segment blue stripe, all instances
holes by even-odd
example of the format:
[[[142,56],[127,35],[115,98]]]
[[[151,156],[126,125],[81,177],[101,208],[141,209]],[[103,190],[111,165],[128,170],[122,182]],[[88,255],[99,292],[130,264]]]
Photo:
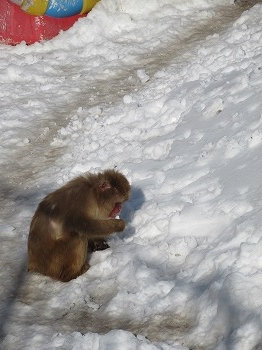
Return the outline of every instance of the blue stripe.
[[[49,0],[46,12],[45,13],[46,16],[61,18],[72,16],[81,13],[83,6],[83,0]]]

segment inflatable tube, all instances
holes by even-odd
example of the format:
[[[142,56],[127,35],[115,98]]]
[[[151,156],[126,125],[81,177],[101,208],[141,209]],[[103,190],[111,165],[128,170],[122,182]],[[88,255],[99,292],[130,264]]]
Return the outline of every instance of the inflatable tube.
[[[61,18],[57,18],[46,16],[34,16],[30,15],[21,9],[21,1],[0,0],[0,45],[2,44],[15,45],[24,42],[29,45],[38,42],[49,40],[56,36],[62,31],[68,30],[78,19],[86,16],[86,14],[81,15],[79,14],[73,16]],[[32,3],[35,0],[31,0]]]
[[[63,18],[72,16],[77,15],[82,15],[88,13],[94,6],[99,0],[10,0],[19,6],[22,10],[31,15],[42,16],[44,15],[56,18]]]

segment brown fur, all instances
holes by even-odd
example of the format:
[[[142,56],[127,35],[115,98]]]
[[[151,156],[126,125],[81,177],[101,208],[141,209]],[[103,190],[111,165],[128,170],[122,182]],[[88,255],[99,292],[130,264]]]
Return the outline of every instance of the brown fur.
[[[101,239],[115,232],[123,231],[125,227],[125,222],[121,219],[115,219],[119,205],[128,199],[130,191],[130,186],[126,178],[120,172],[113,170],[107,170],[96,175],[88,173],[73,180],[45,197],[39,205],[32,219],[28,240],[28,270],[38,272],[64,282],[69,281],[83,274],[89,267],[87,260],[88,240],[103,242]]]

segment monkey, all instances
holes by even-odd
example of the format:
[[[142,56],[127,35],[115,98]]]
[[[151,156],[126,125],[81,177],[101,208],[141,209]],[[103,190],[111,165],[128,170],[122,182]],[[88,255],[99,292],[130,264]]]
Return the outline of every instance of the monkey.
[[[128,181],[124,175],[118,171],[113,169],[109,169],[96,174],[87,173],[70,181],[60,188],[49,194],[40,202],[32,219],[30,226],[28,240],[28,271],[41,273],[61,282],[67,282],[78,277],[87,271],[90,266],[87,261],[88,253],[88,244],[90,244],[92,250],[97,250],[95,245],[102,245],[102,249],[107,247],[103,239],[115,232],[123,231],[125,227],[125,221],[116,217],[119,215],[122,204],[129,198],[131,187]]]

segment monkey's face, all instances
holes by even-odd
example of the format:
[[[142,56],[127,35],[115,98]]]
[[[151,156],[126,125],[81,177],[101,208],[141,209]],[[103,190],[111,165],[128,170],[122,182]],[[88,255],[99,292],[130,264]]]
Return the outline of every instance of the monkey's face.
[[[130,186],[126,178],[120,173],[113,170],[109,170],[104,173],[104,176],[100,179],[99,183],[98,194],[99,212],[99,216],[105,218],[114,218],[120,213],[121,209],[122,203],[128,199],[130,191]]]
[[[104,219],[109,218],[114,218],[120,213],[122,205],[122,203],[125,199],[125,197],[119,193],[117,189],[111,186],[108,182],[105,182],[101,185],[100,190],[98,203],[99,209],[99,217]]]

